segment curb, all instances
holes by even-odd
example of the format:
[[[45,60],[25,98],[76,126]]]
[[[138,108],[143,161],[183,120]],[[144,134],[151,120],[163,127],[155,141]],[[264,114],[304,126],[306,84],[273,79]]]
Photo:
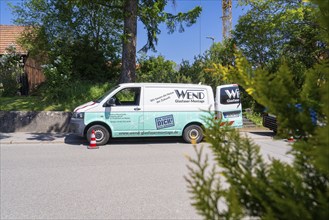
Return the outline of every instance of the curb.
[[[27,140],[21,141],[17,141],[13,140],[9,141],[4,141],[0,140],[0,145],[3,144],[8,144],[6,145],[13,144],[61,144],[66,142],[64,141],[25,141]]]

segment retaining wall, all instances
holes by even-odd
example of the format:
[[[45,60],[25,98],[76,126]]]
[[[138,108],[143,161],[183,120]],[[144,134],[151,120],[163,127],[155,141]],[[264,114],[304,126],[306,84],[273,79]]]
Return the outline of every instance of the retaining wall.
[[[70,118],[72,114],[71,112],[53,111],[0,111],[0,132],[6,133],[13,132],[36,132],[40,133],[61,132],[69,132],[69,124]]]

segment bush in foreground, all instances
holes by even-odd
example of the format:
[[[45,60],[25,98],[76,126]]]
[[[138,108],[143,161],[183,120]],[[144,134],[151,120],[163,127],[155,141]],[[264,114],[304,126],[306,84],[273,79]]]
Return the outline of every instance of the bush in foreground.
[[[214,163],[212,167],[207,156],[202,152],[203,147],[199,149],[195,148],[197,155],[196,159],[189,157],[189,173],[186,179],[193,200],[192,204],[200,215],[207,219],[241,219],[245,218],[268,219],[327,219],[329,215],[329,192],[328,153],[328,139],[325,135],[329,133],[328,125],[318,128],[316,134],[308,139],[294,143],[291,153],[295,156],[292,165],[272,158],[269,164],[264,161],[259,151],[259,147],[246,137],[241,137],[238,131],[220,128],[219,124],[212,120],[208,120],[207,138],[214,158]]]

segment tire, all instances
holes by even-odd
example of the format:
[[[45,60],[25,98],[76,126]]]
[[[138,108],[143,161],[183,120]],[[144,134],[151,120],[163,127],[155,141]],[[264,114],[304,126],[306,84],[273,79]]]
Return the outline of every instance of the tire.
[[[183,139],[188,143],[192,143],[192,140],[194,140],[197,142],[195,143],[200,143],[203,139],[203,129],[198,125],[190,125],[186,127],[183,132]]]
[[[92,130],[96,131],[95,132],[96,142],[97,145],[104,145],[108,143],[110,137],[110,133],[109,132],[104,126],[100,125],[92,125],[88,130],[86,134],[88,142],[90,142]]]

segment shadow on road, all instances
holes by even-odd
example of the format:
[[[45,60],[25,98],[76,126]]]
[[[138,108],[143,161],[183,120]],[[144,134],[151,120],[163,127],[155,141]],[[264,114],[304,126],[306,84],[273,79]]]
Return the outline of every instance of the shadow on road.
[[[46,133],[28,133],[32,136],[30,137],[28,137],[27,140],[43,141],[47,141],[47,142],[51,141],[55,141],[56,139],[65,137],[66,134],[62,134]]]
[[[110,144],[151,144],[155,144],[160,143],[158,144],[169,143],[185,143],[182,139],[181,137],[138,137],[134,138],[119,138],[109,139],[111,140],[107,143]]]
[[[88,143],[86,139],[77,135],[71,134],[66,134],[64,141],[65,144],[74,145],[87,145]]]
[[[138,144],[154,144],[175,143],[185,143],[182,139],[181,137],[137,137],[135,138],[114,138],[110,139],[107,145],[115,144],[116,145],[124,145],[131,144],[129,145]],[[73,145],[89,145],[88,141],[84,138],[73,134],[67,134],[65,137],[64,141],[66,144]]]
[[[0,140],[8,138],[12,137],[9,135],[7,135],[0,133]]]
[[[275,133],[271,131],[256,131],[254,132],[248,132],[251,134],[259,135],[259,136],[274,137],[275,135]]]

